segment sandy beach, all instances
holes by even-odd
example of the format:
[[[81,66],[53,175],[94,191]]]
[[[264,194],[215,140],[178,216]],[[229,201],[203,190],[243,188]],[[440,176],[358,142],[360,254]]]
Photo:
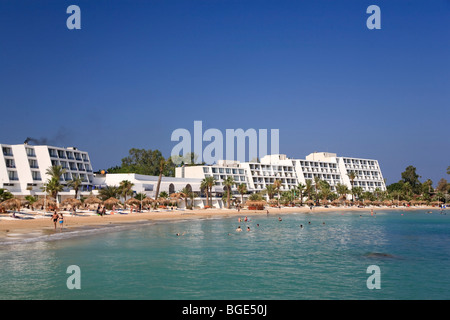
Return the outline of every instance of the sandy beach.
[[[150,212],[118,214],[108,214],[104,216],[100,216],[92,213],[88,214],[84,213],[73,215],[68,213],[64,214],[64,230],[69,231],[78,227],[106,225],[113,224],[135,223],[141,221],[152,221],[198,219],[229,217],[242,217],[256,215],[267,215],[267,210],[251,210],[241,209],[239,213],[237,209],[197,209],[195,210],[153,211]],[[7,234],[17,232],[24,233],[54,229],[54,225],[51,220],[50,213],[45,216],[34,213],[29,213],[30,216],[37,215],[32,219],[18,219],[10,218],[11,214],[2,214],[0,218],[0,236],[7,236]],[[308,213],[313,214],[349,211],[355,211],[371,215],[371,208],[375,212],[386,210],[413,211],[411,210],[429,210],[439,212],[439,208],[428,206],[422,206],[418,207],[366,207],[362,208],[354,207],[314,207],[311,211],[309,207],[293,207],[269,208],[269,214],[272,215],[294,213]],[[59,223],[56,228],[59,230]]]

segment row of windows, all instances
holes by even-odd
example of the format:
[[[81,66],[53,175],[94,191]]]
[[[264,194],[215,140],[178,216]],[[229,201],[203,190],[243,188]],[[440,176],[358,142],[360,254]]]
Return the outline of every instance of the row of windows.
[[[53,149],[49,148],[49,151],[50,157],[73,160],[84,161],[89,161],[86,153],[82,153],[74,151],[70,151]]]
[[[212,173],[217,173],[236,174],[241,174],[239,175],[245,174],[245,170],[244,169],[230,168],[223,168],[211,167]],[[209,169],[211,169],[208,167],[203,167],[203,172],[206,173],[210,173]]]

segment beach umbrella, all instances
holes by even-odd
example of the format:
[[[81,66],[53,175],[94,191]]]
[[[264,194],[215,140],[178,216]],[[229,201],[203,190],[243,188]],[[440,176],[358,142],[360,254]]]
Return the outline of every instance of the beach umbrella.
[[[69,206],[73,207],[80,206],[82,204],[80,200],[72,198],[67,198],[69,199],[65,199],[61,204],[63,206]]]
[[[145,198],[141,201],[145,204],[155,203],[153,202],[155,202],[155,200],[151,198]]]
[[[117,198],[111,197],[110,198],[104,201],[103,203],[106,205],[111,205],[116,204],[120,202]]]
[[[134,198],[131,198],[129,199],[124,203],[127,205],[138,205],[142,202]]]
[[[36,201],[33,205],[33,207],[42,207],[46,206],[46,208],[52,207],[50,208],[56,208],[56,201],[52,198],[48,197],[47,199],[43,198]]]
[[[89,197],[85,200],[84,201],[85,204],[101,204],[103,201],[100,199],[94,196],[91,196]]]
[[[0,205],[6,209],[20,210],[21,205],[21,201],[19,199],[15,198],[11,198],[11,199],[6,200],[1,203]]]
[[[110,198],[104,201],[103,203],[106,207],[110,208],[114,205],[118,205],[120,202],[117,198],[111,197]]]

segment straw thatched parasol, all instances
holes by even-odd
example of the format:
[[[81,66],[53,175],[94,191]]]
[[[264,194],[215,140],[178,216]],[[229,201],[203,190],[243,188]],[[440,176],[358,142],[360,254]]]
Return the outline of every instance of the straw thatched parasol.
[[[138,205],[142,202],[140,200],[133,198],[128,199],[125,203],[127,205]]]
[[[61,204],[61,206],[67,206],[76,207],[81,205],[82,204],[80,200],[72,198],[67,198],[69,199],[65,199]]]
[[[42,198],[33,203],[33,207],[43,207],[50,208],[48,207],[56,208],[57,206],[57,204],[54,198]]]
[[[91,196],[89,197],[85,200],[84,201],[85,204],[101,204],[103,201],[100,199],[94,196]]]
[[[142,200],[143,204],[147,204],[154,203],[155,201],[154,199],[150,198],[145,198]]]
[[[21,205],[21,201],[19,199],[15,198],[11,198],[11,199],[6,200],[1,203],[0,205],[6,209],[20,210]]]
[[[112,197],[110,197],[110,198],[104,201],[103,203],[106,207],[110,208],[114,205],[116,205],[121,202],[116,198]]]

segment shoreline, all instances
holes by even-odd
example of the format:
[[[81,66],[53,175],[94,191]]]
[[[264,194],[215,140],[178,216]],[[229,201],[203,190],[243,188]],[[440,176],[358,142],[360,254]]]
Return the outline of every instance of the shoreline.
[[[95,214],[83,216],[77,215],[64,214],[64,219],[63,232],[75,231],[81,227],[90,227],[114,225],[123,225],[141,222],[154,222],[199,219],[217,218],[240,217],[260,215],[267,215],[267,209],[261,210],[251,210],[241,209],[239,213],[237,209],[195,209],[193,210],[180,210],[159,212],[155,211],[138,213],[117,214],[101,216]],[[269,214],[273,215],[293,213],[312,213],[310,214],[337,212],[366,212],[370,214],[371,210],[378,211],[407,211],[426,210],[439,211],[441,208],[429,206],[422,206],[418,207],[331,207],[327,208],[323,207],[314,207],[311,211],[309,207],[293,207],[269,208]],[[8,234],[19,233],[25,235],[29,233],[54,231],[54,225],[50,217],[45,217],[30,219],[14,219],[12,220],[0,219],[0,237],[4,238],[8,238]],[[55,232],[59,232],[59,224],[57,223]]]

